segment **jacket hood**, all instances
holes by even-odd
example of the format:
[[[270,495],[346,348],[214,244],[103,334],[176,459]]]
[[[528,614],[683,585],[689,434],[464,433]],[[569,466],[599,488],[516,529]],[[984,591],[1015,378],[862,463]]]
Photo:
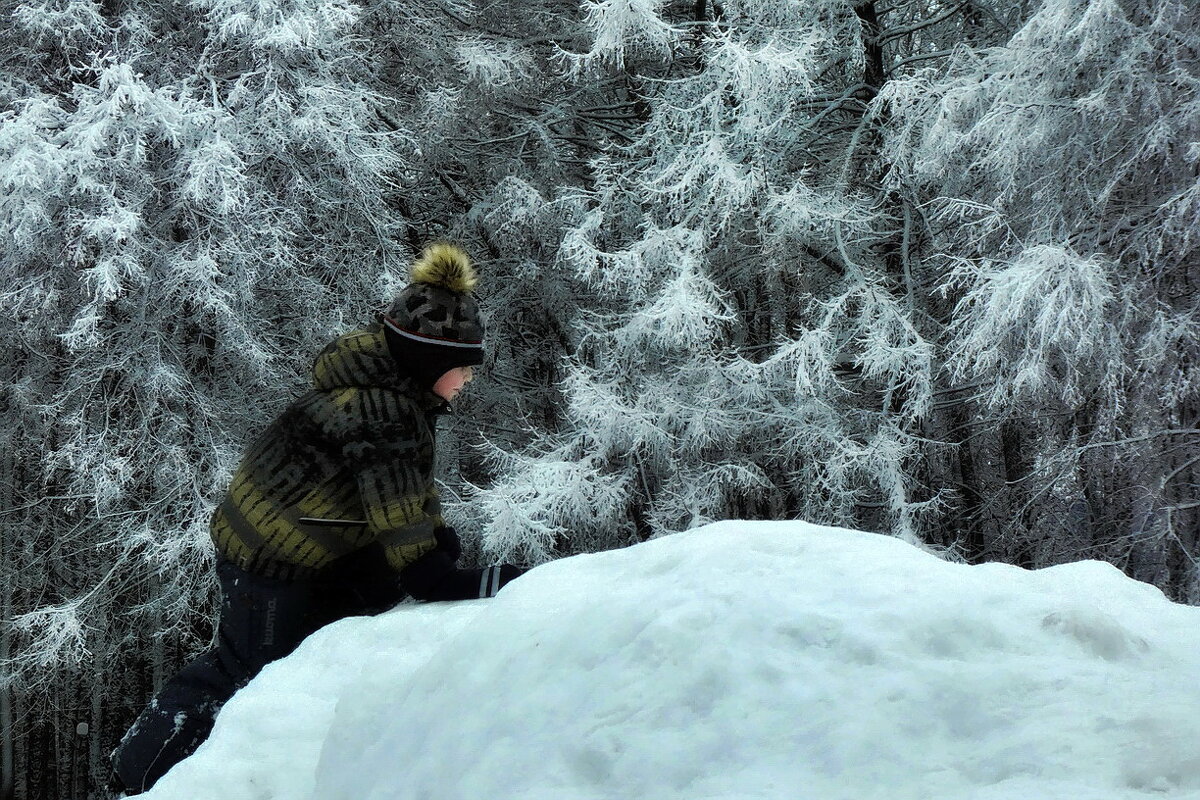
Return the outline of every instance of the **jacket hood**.
[[[392,356],[387,345],[382,326],[377,323],[341,335],[325,347],[316,358],[312,369],[313,387],[321,391],[350,387],[372,387],[392,389],[409,397],[424,410],[431,410],[445,404],[444,400],[430,391],[420,388],[414,379],[405,374]]]

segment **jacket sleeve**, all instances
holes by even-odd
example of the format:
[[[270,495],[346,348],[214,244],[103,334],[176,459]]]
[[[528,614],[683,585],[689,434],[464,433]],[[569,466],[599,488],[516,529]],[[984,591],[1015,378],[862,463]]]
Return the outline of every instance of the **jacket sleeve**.
[[[355,477],[368,529],[385,551],[389,564],[398,572],[436,547],[435,528],[443,524],[439,495],[433,480],[434,445],[425,421],[393,392],[380,389],[362,389],[355,410],[360,416],[360,424],[353,426],[342,448],[349,469]]]

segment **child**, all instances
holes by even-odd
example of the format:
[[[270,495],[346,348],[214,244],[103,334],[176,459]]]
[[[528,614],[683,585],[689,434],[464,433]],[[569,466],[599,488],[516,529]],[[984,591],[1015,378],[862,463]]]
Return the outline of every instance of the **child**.
[[[478,278],[465,252],[453,244],[441,243],[428,247],[412,267],[411,284],[398,295],[379,323],[342,335],[324,349],[313,364],[313,388],[286,409],[247,452],[211,522],[222,601],[217,648],[193,661],[168,683],[133,724],[112,757],[117,775],[130,793],[147,790],[175,764],[192,753],[209,734],[218,709],[269,662],[287,655],[311,632],[342,617],[386,610],[408,594],[419,600],[450,600],[489,597],[524,571],[512,565],[467,570],[455,567],[461,549],[455,532],[444,524],[433,476],[435,418],[473,377],[473,367],[483,362],[483,331],[473,291]]]

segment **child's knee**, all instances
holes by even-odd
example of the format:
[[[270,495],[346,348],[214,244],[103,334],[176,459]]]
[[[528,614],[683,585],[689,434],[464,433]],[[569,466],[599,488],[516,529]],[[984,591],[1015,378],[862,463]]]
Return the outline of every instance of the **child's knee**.
[[[129,793],[142,792],[149,789],[176,764],[194,752],[210,733],[220,702],[209,696],[198,694],[185,703],[179,692],[169,690],[179,688],[171,686],[167,692],[161,693],[139,716],[111,755],[113,771]]]

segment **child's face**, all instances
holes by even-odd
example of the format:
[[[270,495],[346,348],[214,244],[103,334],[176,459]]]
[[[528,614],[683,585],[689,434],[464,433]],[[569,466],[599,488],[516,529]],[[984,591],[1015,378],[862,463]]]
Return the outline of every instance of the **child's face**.
[[[469,366],[455,367],[443,374],[433,386],[432,391],[437,395],[448,402],[452,401],[467,383],[473,379],[473,368]]]

